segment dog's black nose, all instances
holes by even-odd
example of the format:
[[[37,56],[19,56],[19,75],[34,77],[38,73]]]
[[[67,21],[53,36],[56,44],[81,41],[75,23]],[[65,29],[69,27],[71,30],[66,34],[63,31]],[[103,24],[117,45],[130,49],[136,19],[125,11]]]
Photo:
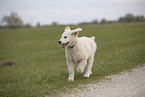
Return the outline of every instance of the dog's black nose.
[[[61,44],[61,41],[58,41],[59,44]]]

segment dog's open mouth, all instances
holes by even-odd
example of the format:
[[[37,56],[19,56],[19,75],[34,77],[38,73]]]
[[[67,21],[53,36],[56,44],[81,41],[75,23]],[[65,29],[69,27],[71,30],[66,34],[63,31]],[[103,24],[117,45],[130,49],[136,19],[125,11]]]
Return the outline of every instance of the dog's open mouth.
[[[68,47],[66,46],[70,43],[68,42],[64,44],[62,44],[62,48]]]

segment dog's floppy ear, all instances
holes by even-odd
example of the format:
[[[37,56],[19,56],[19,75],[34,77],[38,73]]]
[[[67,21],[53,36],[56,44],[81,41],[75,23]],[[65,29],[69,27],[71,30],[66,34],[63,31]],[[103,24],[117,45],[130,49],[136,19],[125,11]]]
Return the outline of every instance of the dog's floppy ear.
[[[70,30],[70,26],[67,26],[64,31]]]
[[[78,36],[77,35],[80,33],[78,32],[83,30],[81,28],[77,28],[77,29],[72,30],[71,34],[72,32],[72,35]]]

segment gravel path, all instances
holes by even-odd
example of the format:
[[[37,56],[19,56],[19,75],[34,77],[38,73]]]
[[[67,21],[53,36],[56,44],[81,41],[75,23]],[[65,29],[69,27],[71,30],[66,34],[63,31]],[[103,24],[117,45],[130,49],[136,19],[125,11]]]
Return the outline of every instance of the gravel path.
[[[111,80],[104,80],[103,82],[101,81],[100,83],[94,84],[89,84],[86,86],[88,87],[82,90],[80,89],[75,89],[73,93],[71,94],[63,94],[63,97],[145,97],[145,66],[140,68],[135,69],[131,72],[124,72],[119,75],[108,76],[108,78],[111,78]]]

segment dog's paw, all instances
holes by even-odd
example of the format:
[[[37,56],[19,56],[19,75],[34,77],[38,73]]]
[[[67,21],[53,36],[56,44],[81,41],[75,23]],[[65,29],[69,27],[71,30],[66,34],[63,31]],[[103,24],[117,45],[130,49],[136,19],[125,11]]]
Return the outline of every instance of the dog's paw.
[[[82,77],[86,77],[86,78],[90,77],[91,74],[92,76],[92,72],[88,73],[84,73],[86,74]]]
[[[79,67],[77,67],[77,72],[79,73],[83,73],[83,69]]]
[[[74,79],[69,78],[68,81],[74,81]]]
[[[89,75],[85,75],[82,77],[86,77],[87,78],[91,76]]]

